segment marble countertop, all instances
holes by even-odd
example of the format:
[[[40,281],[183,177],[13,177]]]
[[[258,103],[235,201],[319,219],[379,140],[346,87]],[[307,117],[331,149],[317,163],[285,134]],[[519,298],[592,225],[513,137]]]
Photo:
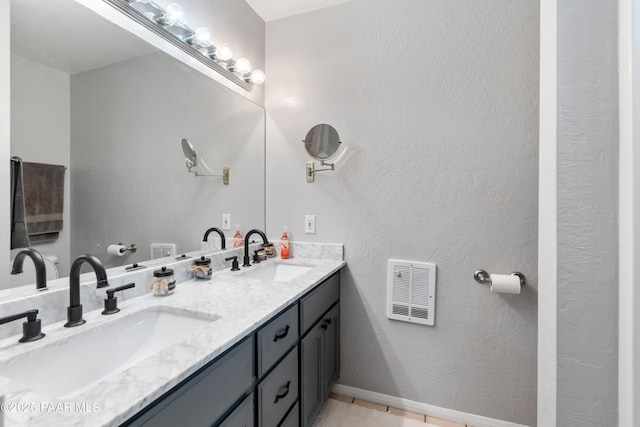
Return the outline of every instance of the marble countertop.
[[[149,294],[119,302],[120,313],[104,317],[99,309],[84,314],[86,325],[74,328],[63,328],[64,320],[44,327],[45,339],[27,344],[18,344],[17,335],[0,341],[0,365],[15,357],[28,357],[44,347],[60,344],[77,336],[102,328],[123,317],[144,310],[159,308],[176,311],[188,311],[206,317],[219,317],[190,337],[166,348],[119,373],[111,376],[91,388],[64,398],[57,398],[0,377],[0,396],[4,395],[4,422],[6,427],[27,425],[32,426],[62,425],[67,426],[118,426],[193,373],[241,340],[279,312],[345,265],[345,261],[295,258],[288,260],[270,260],[236,273],[226,269],[214,273],[211,280],[205,281],[192,280],[178,284],[174,296],[156,297]],[[315,267],[288,282],[270,282],[244,277],[241,273],[276,262],[308,265]]]

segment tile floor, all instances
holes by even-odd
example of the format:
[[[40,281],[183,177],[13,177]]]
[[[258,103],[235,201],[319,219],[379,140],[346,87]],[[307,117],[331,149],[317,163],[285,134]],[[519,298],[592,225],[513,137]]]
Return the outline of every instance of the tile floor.
[[[374,411],[388,413],[414,422],[400,425],[420,425],[420,423],[425,423],[425,427],[472,427],[428,416],[378,404],[363,400],[335,393],[331,393],[330,398],[343,403],[356,405],[361,408],[365,408],[366,412],[375,417]],[[331,416],[335,419],[342,419],[347,426],[347,412],[348,406],[338,405],[334,405],[328,410],[332,412]],[[386,418],[376,417],[377,425],[392,426],[398,425],[395,417],[390,417]],[[315,426],[322,426],[327,425],[327,411],[323,411],[326,412],[321,414]],[[362,418],[362,411],[357,415]],[[343,412],[344,414],[336,414],[336,412]],[[323,423],[323,415],[326,419]]]

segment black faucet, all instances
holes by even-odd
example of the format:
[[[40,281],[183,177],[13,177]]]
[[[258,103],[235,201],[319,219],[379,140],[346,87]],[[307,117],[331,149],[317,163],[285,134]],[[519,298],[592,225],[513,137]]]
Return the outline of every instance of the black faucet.
[[[205,233],[203,238],[203,242],[207,242],[209,234],[214,231],[218,233],[221,239],[221,249],[225,249],[226,247],[226,241],[225,236],[222,230],[216,227],[213,227],[208,229]]]
[[[82,264],[86,262],[91,265],[95,273],[97,281],[97,288],[101,288],[109,286],[105,269],[100,261],[97,257],[90,255],[80,255],[73,263],[70,270],[69,280],[70,296],[70,305],[67,309],[67,316],[68,320],[64,327],[73,327],[82,325],[86,322],[82,317],[82,306],[80,303],[80,273]]]
[[[23,273],[23,265],[25,257],[28,256],[33,260],[36,272],[36,288],[39,290],[47,290],[46,281],[46,269],[44,259],[38,251],[30,247],[22,249],[18,252],[14,260],[11,274],[15,275]]]
[[[0,324],[4,324],[13,321],[26,317],[27,321],[23,323],[23,336],[19,340],[20,343],[30,342],[38,340],[44,337],[46,335],[41,332],[41,320],[37,318],[38,310],[34,309],[19,314],[7,316],[0,319]]]
[[[258,229],[252,229],[246,234],[244,242],[244,250],[243,267],[247,267],[251,266],[249,254],[249,237],[253,234],[259,234],[263,241],[263,247],[267,247],[270,243],[267,238],[264,232]]]

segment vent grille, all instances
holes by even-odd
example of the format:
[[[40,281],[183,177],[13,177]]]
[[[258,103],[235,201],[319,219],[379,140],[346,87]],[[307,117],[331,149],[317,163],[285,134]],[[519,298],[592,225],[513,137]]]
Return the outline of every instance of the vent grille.
[[[436,264],[396,260],[388,260],[388,267],[387,318],[433,326],[435,314]]]

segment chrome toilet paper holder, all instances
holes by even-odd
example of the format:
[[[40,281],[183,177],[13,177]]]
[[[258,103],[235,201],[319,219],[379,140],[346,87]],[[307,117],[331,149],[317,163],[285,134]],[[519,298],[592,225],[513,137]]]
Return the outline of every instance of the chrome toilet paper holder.
[[[473,276],[476,281],[480,284],[487,285],[491,285],[492,283],[490,275],[486,270],[480,269],[475,271]],[[523,273],[517,272],[513,272],[509,275],[516,276],[519,278],[521,287],[525,286],[526,283],[526,279]]]
[[[137,251],[137,247],[135,243],[134,243],[127,247],[122,243],[119,243],[116,245],[121,246],[125,246],[125,247],[119,249],[119,252],[123,254],[127,252],[131,253],[135,253]]]

